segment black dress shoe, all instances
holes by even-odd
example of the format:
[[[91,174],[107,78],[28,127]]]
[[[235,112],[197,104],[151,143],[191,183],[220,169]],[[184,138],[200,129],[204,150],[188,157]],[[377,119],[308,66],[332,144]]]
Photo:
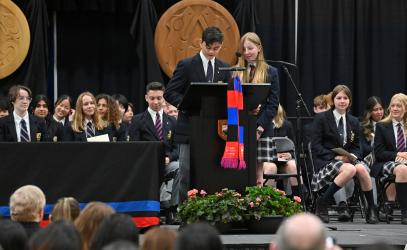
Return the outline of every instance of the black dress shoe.
[[[316,215],[325,223],[329,223],[328,206],[328,204],[320,197],[318,197],[316,203]]]
[[[166,216],[166,225],[179,225],[180,223],[179,219],[177,217],[175,212],[171,211],[169,211]]]
[[[338,221],[345,222],[350,221],[351,217],[349,213],[349,211],[346,202],[340,202],[338,205],[337,211],[338,213]]]
[[[366,212],[366,222],[369,224],[377,224],[379,220],[378,221],[377,209],[373,206],[371,207],[369,207]]]

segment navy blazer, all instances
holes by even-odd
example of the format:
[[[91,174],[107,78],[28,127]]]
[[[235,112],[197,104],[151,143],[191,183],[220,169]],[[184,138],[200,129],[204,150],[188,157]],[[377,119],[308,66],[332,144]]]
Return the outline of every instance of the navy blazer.
[[[203,66],[202,60],[199,53],[198,54],[180,61],[178,63],[173,75],[167,86],[164,96],[165,100],[176,107],[180,104],[187,89],[191,82],[206,82],[205,72]],[[189,138],[190,130],[189,126],[188,115],[186,111],[180,110],[177,123],[174,134],[174,140],[179,143],[189,143]],[[215,58],[214,77],[213,82],[228,82],[231,78],[230,73],[225,71],[219,71],[219,67],[228,67],[229,65]]]
[[[257,125],[261,126],[265,130],[260,137],[273,137],[274,126],[272,121],[276,114],[279,103],[279,91],[280,93],[278,72],[276,68],[268,65],[268,76],[264,83],[271,83],[269,91],[268,96],[261,104],[260,112],[257,117]]]
[[[313,124],[313,132],[311,138],[312,150],[315,169],[317,171],[332,161],[333,161],[336,155],[331,149],[340,147],[355,155],[359,159],[361,159],[360,140],[359,138],[360,134],[360,125],[357,118],[347,113],[346,116],[346,129],[347,137],[346,144],[343,146],[340,137],[333,112],[333,110],[329,110],[316,115]]]
[[[154,125],[153,120],[149,112],[146,110],[145,112],[135,115],[132,120],[129,130],[130,141],[160,141]],[[173,138],[174,128],[176,124],[175,118],[163,113],[162,123],[165,151],[166,156],[169,157],[170,161],[174,161],[178,160],[179,155],[178,150],[178,146],[174,143]]]
[[[72,129],[72,125],[71,127],[69,122],[69,126],[66,127],[64,139],[63,141],[72,141],[83,142],[87,142],[86,131],[76,132]],[[101,130],[99,130],[95,128],[95,136],[104,135],[104,134],[108,134],[110,142],[111,141],[112,141],[113,134],[113,130],[111,126],[107,126],[107,127]]]
[[[31,142],[42,141],[50,141],[45,122],[45,120],[37,117],[29,113],[30,133]],[[17,135],[14,117],[13,112],[7,116],[0,119],[0,141],[7,142],[17,142]]]
[[[397,154],[397,149],[395,136],[392,122],[377,122],[376,127],[374,141],[374,146],[375,162],[372,167],[371,175],[375,177],[379,176],[382,172],[383,164],[389,161],[395,161]]]

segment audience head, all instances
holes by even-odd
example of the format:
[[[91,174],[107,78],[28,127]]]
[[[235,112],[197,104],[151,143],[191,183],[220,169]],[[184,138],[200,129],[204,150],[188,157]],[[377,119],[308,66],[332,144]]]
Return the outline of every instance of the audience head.
[[[352,94],[349,88],[345,85],[340,84],[335,87],[332,92],[332,96],[331,99],[333,104],[333,108],[337,110],[339,113],[343,113],[349,111],[350,108],[352,103]]]
[[[46,202],[45,195],[39,187],[32,185],[25,185],[16,190],[10,197],[10,211],[11,219],[15,221],[22,222],[40,222],[43,217],[45,204]]]
[[[119,240],[111,243],[110,243],[101,249],[104,250],[138,250],[138,249],[137,245],[132,242],[124,240]]]
[[[276,242],[272,242],[270,245],[270,250],[325,250],[326,233],[325,228],[323,224],[318,217],[314,215],[306,213],[302,213],[293,216],[285,220],[278,230]]]
[[[26,232],[21,224],[17,222],[11,220],[7,220],[3,219],[5,220],[0,220],[0,244],[3,248],[3,250],[25,250],[26,248],[27,240],[28,240]]]
[[[36,95],[31,104],[32,104],[32,111],[35,116],[42,118],[47,118],[49,114],[50,104],[49,100],[48,100],[47,96],[43,95]]]
[[[380,97],[374,96],[372,96],[367,99],[367,100],[365,112],[365,118],[376,122],[380,121],[384,116],[384,107],[385,107]]]
[[[101,94],[96,97],[97,105],[97,112],[101,119],[107,123],[108,124],[114,125],[114,127],[119,128],[120,126],[120,122],[122,118],[117,102],[110,96],[106,94]]]
[[[128,110],[128,101],[126,97],[124,95],[120,94],[115,94],[111,96],[116,101],[119,106],[119,110],[120,110],[121,117],[123,117],[125,112]]]
[[[132,119],[134,115],[134,106],[130,101],[128,104],[128,108],[125,112],[123,116],[123,121],[127,122],[131,122]]]
[[[147,84],[146,88],[146,92],[145,99],[148,104],[149,108],[157,112],[161,110],[163,108],[164,100],[163,93],[164,95],[165,88],[163,84],[159,82],[151,82]]]
[[[203,31],[202,36],[202,40],[200,44],[201,50],[204,56],[209,60],[211,60],[217,56],[220,51],[221,48],[223,43],[224,36],[221,30],[217,27],[211,26],[213,27],[208,27]]]
[[[385,121],[389,122],[393,119],[397,121],[404,121],[405,124],[407,121],[407,97],[404,93],[400,93],[393,95],[393,97],[392,97],[388,108],[389,114],[385,119]]]
[[[81,250],[81,239],[79,234],[77,230],[73,224],[69,222],[63,221],[59,221],[49,224],[47,227],[35,233],[30,239],[28,244],[30,250]]]
[[[28,110],[30,103],[32,99],[32,94],[31,90],[27,87],[22,85],[13,85],[9,90],[8,97],[9,95],[9,102],[13,105],[13,109],[18,115],[23,116],[25,115]]]
[[[61,95],[56,101],[54,106],[55,108],[54,112],[54,116],[59,120],[62,120],[69,117],[71,110],[73,107],[73,102],[70,96],[66,95]]]
[[[179,234],[176,240],[175,245],[175,250],[219,250],[223,249],[222,243],[219,235],[216,229],[210,225],[206,223],[195,223],[185,227]]]
[[[9,107],[8,103],[9,103],[6,98],[1,96],[0,99],[0,118],[9,115]]]
[[[78,230],[81,235],[83,247],[83,250],[89,249],[89,245],[92,240],[95,233],[104,219],[112,215],[114,211],[111,207],[104,203],[100,202],[91,202],[87,204],[87,205],[76,219],[74,223]]]
[[[132,242],[137,245],[139,241],[139,233],[137,228],[129,215],[123,214],[113,214],[102,222],[96,232],[91,243],[90,249],[95,250],[100,250],[108,244],[117,240],[126,240]]]
[[[59,199],[58,199],[57,203],[54,206],[52,211],[50,215],[50,220],[54,222],[59,220],[63,220],[72,222],[79,216],[80,212],[80,208],[79,203],[75,198],[71,197],[64,197]]]
[[[154,227],[145,233],[143,242],[141,246],[141,250],[170,250],[174,249],[174,246],[177,235],[177,233],[173,230],[166,228]]]

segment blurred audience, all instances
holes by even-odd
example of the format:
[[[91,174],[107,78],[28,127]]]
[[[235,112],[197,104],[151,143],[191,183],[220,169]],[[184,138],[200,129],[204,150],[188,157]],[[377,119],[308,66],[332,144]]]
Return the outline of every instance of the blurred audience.
[[[27,238],[28,240],[27,235],[23,227],[20,223],[11,220],[7,220],[3,219],[5,220],[0,220],[0,245],[3,249],[4,250],[26,250]]]
[[[141,246],[141,250],[173,250],[177,234],[175,231],[167,228],[154,227],[145,233],[143,242]]]
[[[59,199],[58,200],[56,204],[55,204],[51,213],[49,217],[52,222],[58,221],[59,220],[63,220],[71,222],[75,221],[75,219],[79,216],[80,212],[80,208],[79,203],[75,198],[71,197],[64,197]]]

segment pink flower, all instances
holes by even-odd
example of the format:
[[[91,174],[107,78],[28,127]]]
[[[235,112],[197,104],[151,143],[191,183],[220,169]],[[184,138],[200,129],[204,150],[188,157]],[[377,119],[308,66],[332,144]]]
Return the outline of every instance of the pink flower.
[[[188,191],[187,195],[188,193],[188,197],[193,198],[191,197],[195,197],[198,192],[198,190],[197,189],[193,189],[189,191]]]
[[[257,197],[256,200],[257,204],[258,203],[262,201],[260,197]]]
[[[249,203],[250,208],[253,208],[254,207],[254,203],[252,202]]]
[[[200,193],[200,195],[204,196],[207,195],[207,192],[203,190],[201,190]]]
[[[277,189],[275,190],[284,196],[286,195],[285,191]]]
[[[301,203],[302,200],[301,199],[299,196],[295,196],[293,197],[294,201],[296,201],[297,203]]]

